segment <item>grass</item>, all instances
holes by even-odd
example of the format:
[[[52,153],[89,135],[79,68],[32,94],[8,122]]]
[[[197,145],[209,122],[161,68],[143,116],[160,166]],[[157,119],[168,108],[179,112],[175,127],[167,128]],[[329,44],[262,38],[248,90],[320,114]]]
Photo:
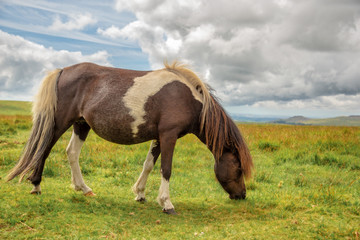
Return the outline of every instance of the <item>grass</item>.
[[[97,196],[91,198],[85,197],[71,188],[70,170],[67,160],[65,150],[71,135],[71,129],[57,142],[46,163],[42,185],[43,194],[38,196],[29,195],[32,185],[25,182],[20,184],[15,181],[6,184],[4,179],[8,171],[14,166],[20,155],[29,134],[31,123],[31,116],[14,115],[0,116],[0,239],[99,239],[103,238],[118,239],[307,239],[359,239],[360,223],[360,127],[336,127],[296,126],[261,124],[238,124],[248,143],[255,163],[254,177],[247,183],[247,199],[243,201],[231,201],[217,182],[213,170],[214,161],[210,152],[194,136],[189,135],[179,140],[176,147],[170,188],[172,201],[179,215],[169,216],[162,213],[156,199],[160,182],[159,163],[149,177],[146,193],[148,201],[144,204],[135,203],[131,188],[140,173],[150,143],[128,146],[117,145],[104,141],[91,132],[82,150],[80,161],[86,183],[93,189]]]
[[[30,102],[16,101],[2,101],[4,100],[0,101],[0,115],[14,116],[15,115],[29,115],[31,112],[31,104]]]

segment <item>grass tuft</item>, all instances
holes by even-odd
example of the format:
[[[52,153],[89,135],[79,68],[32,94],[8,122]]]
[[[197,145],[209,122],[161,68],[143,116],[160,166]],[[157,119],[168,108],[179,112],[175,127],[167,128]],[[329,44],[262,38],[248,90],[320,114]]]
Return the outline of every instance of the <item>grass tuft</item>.
[[[258,144],[259,149],[262,150],[272,152],[279,150],[280,146],[279,144],[270,142],[268,141],[260,141]]]

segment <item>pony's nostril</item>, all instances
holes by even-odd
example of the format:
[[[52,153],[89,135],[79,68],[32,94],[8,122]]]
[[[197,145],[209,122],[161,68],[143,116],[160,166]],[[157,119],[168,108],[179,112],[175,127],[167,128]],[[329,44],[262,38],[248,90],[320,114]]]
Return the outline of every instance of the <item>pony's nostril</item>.
[[[246,193],[245,191],[240,194],[231,194],[230,193],[229,198],[235,200],[245,199],[246,197]]]
[[[241,194],[241,198],[244,199],[246,198],[246,191],[245,191]]]

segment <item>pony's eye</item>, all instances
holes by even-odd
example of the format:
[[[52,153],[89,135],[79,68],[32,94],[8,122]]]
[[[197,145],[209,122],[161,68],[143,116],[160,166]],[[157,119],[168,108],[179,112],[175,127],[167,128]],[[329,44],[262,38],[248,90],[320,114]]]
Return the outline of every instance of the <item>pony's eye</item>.
[[[223,185],[228,184],[234,181],[232,180],[228,179],[230,180],[222,181],[218,181]]]

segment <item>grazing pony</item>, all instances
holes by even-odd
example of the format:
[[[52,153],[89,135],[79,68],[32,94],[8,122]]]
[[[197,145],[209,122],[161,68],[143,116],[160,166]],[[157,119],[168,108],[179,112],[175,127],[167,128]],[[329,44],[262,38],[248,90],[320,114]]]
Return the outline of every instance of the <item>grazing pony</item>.
[[[90,129],[103,138],[114,143],[130,145],[152,140],[151,146],[143,166],[143,170],[133,189],[137,201],[145,201],[145,187],[148,176],[161,153],[161,184],[158,197],[158,201],[165,213],[176,214],[174,207],[170,200],[169,191],[169,183],[174,149],[177,139],[189,133],[196,135],[211,151],[215,158],[215,173],[218,180],[231,199],[243,199],[247,196],[243,177],[250,177],[253,164],[249,151],[237,127],[210,92],[206,85],[189,69],[177,63],[171,65],[165,64],[165,68],[157,71],[137,71],[99,66],[91,63],[82,63],[61,69],[54,70],[45,77],[33,105],[33,125],[30,137],[19,161],[7,177],[8,182],[20,174],[20,182],[27,174],[34,187],[30,193],[35,194],[41,194],[40,184],[45,161],[54,145],[60,137],[69,127],[73,125],[73,133],[69,144],[66,150],[71,168],[72,180],[75,190],[82,191],[86,195],[95,195],[89,187],[84,183],[79,164],[79,154]]]

